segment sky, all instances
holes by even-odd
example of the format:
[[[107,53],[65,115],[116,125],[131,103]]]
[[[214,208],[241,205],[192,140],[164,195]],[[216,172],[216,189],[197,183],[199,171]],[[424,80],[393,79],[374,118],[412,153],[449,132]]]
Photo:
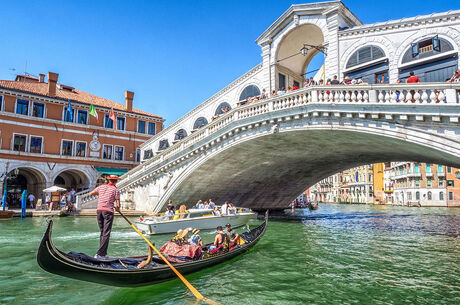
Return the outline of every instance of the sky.
[[[124,104],[124,90],[135,91],[134,107],[166,118],[166,127],[247,71],[261,62],[261,48],[254,42],[290,5],[315,1],[258,0],[208,1],[117,1],[26,1],[2,1],[0,12],[0,79],[12,80],[16,75],[25,72],[35,76],[49,71],[59,73],[59,82],[102,97]],[[460,9],[460,1],[402,1],[398,0],[378,1],[349,0],[343,2],[364,24],[376,22]]]

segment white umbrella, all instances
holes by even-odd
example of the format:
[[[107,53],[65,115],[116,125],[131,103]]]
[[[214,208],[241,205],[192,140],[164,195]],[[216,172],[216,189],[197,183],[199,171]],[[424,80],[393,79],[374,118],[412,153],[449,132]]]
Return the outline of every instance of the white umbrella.
[[[42,191],[45,192],[56,192],[60,191],[60,192],[64,191],[68,191],[64,188],[56,186],[52,186],[52,187],[47,188]]]

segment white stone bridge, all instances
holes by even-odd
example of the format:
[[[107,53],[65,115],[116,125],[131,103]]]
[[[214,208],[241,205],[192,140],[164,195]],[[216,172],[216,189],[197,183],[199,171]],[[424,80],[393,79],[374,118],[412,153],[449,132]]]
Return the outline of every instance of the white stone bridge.
[[[332,174],[351,167],[369,163],[405,160],[444,164],[460,168],[460,84],[436,83],[432,84],[414,84],[312,87],[235,108],[164,150],[159,152],[122,177],[118,185],[124,197],[133,199],[138,209],[158,211],[171,199],[177,204],[184,203],[192,205],[199,199],[213,198],[218,203],[228,200],[244,207],[281,209],[307,187]],[[160,133],[153,138],[150,145],[160,139],[165,135]]]

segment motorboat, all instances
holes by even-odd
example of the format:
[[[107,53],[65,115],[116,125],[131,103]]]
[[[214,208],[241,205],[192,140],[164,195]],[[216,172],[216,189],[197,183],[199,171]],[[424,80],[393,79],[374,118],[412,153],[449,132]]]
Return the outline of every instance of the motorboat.
[[[216,229],[217,226],[225,226],[226,224],[230,224],[235,228],[246,225],[250,219],[256,217],[256,213],[246,208],[235,208],[227,215],[215,216],[212,209],[191,209],[182,214],[176,214],[173,216],[157,216],[143,219],[136,222],[136,227],[145,234],[153,235],[154,234],[159,234],[176,233],[179,229],[192,228],[196,228],[202,230],[207,230]]]

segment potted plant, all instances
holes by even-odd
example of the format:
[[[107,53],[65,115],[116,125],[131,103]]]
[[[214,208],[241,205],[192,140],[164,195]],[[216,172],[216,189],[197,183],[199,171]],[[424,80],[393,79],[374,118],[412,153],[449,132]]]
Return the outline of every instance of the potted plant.
[[[460,179],[460,171],[456,171],[455,174],[455,178]]]

